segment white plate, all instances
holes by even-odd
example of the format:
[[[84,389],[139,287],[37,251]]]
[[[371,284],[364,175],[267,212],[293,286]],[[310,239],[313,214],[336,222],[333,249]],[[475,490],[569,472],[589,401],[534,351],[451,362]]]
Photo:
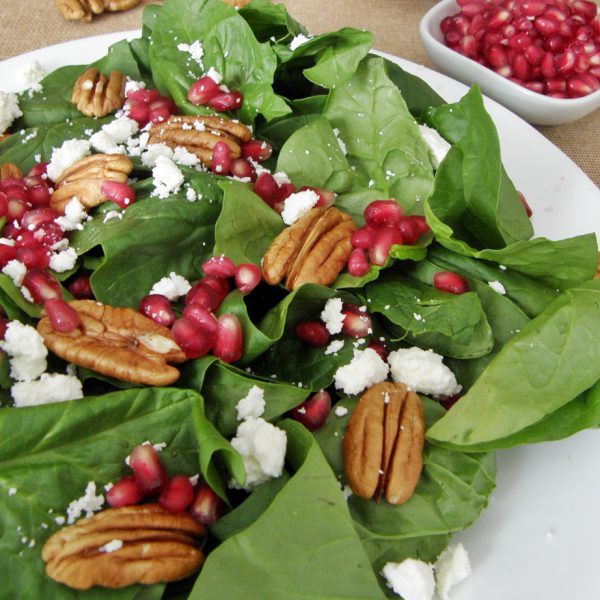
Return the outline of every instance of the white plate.
[[[600,454],[600,431],[588,430],[563,441],[507,450],[498,453],[498,484],[488,508],[474,526],[455,537],[463,542],[471,557],[474,574],[452,592],[452,600],[588,600],[600,598],[596,576],[600,542],[600,479],[597,475],[597,458]],[[494,101],[486,99],[486,106],[498,127],[506,170],[517,186],[525,195],[534,212],[533,221],[537,233],[555,239],[593,231],[600,237],[600,192],[590,179],[565,155],[528,124]],[[0,80],[5,91],[20,89],[19,73],[23,66],[37,59],[47,71],[74,62],[88,63],[102,56],[108,45],[120,39],[138,37],[135,31],[99,36],[53,46],[0,62]],[[464,94],[467,88],[454,80],[411,62],[386,55],[408,71],[424,79],[448,101],[454,101]]]

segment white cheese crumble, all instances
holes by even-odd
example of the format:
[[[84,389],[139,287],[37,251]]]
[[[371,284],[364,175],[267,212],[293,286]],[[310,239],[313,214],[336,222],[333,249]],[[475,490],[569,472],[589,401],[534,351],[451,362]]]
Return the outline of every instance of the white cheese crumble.
[[[96,483],[90,480],[87,485],[83,496],[71,502],[67,509],[67,524],[73,524],[84,512],[86,518],[101,510],[104,503],[104,496],[100,495],[96,496]]]
[[[42,373],[39,378],[32,381],[21,381],[14,384],[11,389],[11,395],[14,401],[15,407],[21,407],[80,399],[83,395],[82,383],[77,377],[70,375],[55,373]]]
[[[0,92],[0,134],[4,133],[18,117],[22,116],[22,112],[19,107],[18,102],[18,97],[14,94]]]
[[[156,164],[152,171],[153,181],[155,188],[153,195],[157,196],[162,199],[166,198],[172,194],[177,193],[184,181],[184,177],[181,171],[172,160],[164,156],[159,156],[156,160]]]
[[[427,146],[428,148],[430,161],[434,169],[437,169],[452,146],[434,129],[420,124],[418,126],[421,137]]]
[[[492,281],[488,282],[489,287],[493,289],[496,292],[501,295],[506,295],[506,290],[502,283],[498,281]]]
[[[348,414],[348,410],[346,407],[342,406],[337,406],[334,410],[334,414],[338,417],[343,417],[347,415]]]
[[[153,285],[149,293],[152,294],[159,294],[166,297],[168,300],[173,301],[186,294],[191,288],[191,286],[188,280],[182,276],[174,272],[170,272],[168,277],[163,277]]]
[[[181,146],[177,146],[173,152],[173,160],[177,163],[184,166],[193,167],[197,165],[200,161],[196,155],[188,151],[185,147]]]
[[[122,548],[123,544],[122,540],[114,539],[109,542],[98,548],[98,551],[104,553],[110,553],[118,550]]]
[[[418,559],[409,558],[399,563],[388,562],[383,568],[381,573],[385,579],[388,586],[405,600],[432,600],[435,588],[435,581],[434,577],[433,566]]]
[[[114,210],[110,210],[105,213],[103,219],[103,223],[106,223],[111,220],[116,219],[121,220],[124,216],[122,212]]]
[[[149,168],[155,167],[158,157],[164,157],[173,159],[174,154],[172,149],[164,143],[160,143],[158,144],[151,144],[147,145],[144,151],[141,155],[141,160],[143,165]]]
[[[223,77],[221,73],[216,70],[212,67],[211,66],[206,74],[206,76],[207,76],[213,80],[216,84],[221,84]]]
[[[53,253],[50,259],[49,267],[56,272],[61,273],[74,268],[78,257],[76,251],[71,247],[57,253]]]
[[[256,418],[260,417],[264,414],[265,405],[264,390],[256,385],[253,385],[248,392],[246,396],[239,401],[236,405],[237,419],[241,421],[251,417]]]
[[[10,376],[14,379],[21,382],[29,382],[40,376],[45,370],[47,366],[46,358],[48,352],[42,337],[34,327],[15,320],[7,324],[4,341],[0,342],[0,346],[10,358]]]
[[[91,145],[89,141],[85,140],[71,139],[64,142],[60,147],[53,150],[50,161],[47,166],[47,175],[52,181],[56,181],[63,172],[79,160],[90,154],[91,150]]]
[[[246,474],[246,480],[242,488],[248,491],[252,490],[269,479],[279,477],[282,472],[284,463],[287,441],[286,433],[263,419],[251,417],[240,423],[235,436],[231,441],[231,445],[242,457]],[[241,487],[233,480],[229,485],[234,488]]]
[[[293,38],[289,44],[290,50],[294,51],[295,49],[309,41],[310,41],[311,38],[304,35],[300,33]]]
[[[319,196],[314,190],[306,190],[293,193],[284,200],[284,206],[281,215],[284,222],[288,225],[293,224],[317,204],[319,200]]]
[[[442,362],[443,357],[431,350],[426,350],[416,347],[405,349],[399,349],[390,353],[388,360],[393,380],[398,383],[404,383],[410,390],[434,396],[448,396],[456,394],[461,390],[461,386],[457,383],[454,373]]]
[[[325,350],[324,354],[327,355],[335,354],[341,350],[344,346],[344,341],[342,340],[333,340],[327,347]]]
[[[65,231],[83,230],[83,222],[90,218],[87,214],[84,205],[79,201],[77,197],[73,197],[66,205],[64,209],[64,215],[55,219],[55,222]]]
[[[345,155],[347,155],[347,148],[345,142],[341,139],[339,129],[335,128],[334,127],[333,131],[341,151]]]
[[[341,332],[345,316],[342,312],[343,306],[343,301],[339,298],[330,298],[326,303],[320,315],[320,317],[330,334],[334,335]]]
[[[181,43],[177,45],[177,49],[182,52],[186,52],[189,53],[191,59],[197,63],[203,69],[203,64],[202,60],[204,53],[203,47],[200,41],[197,40],[190,44]]]
[[[369,387],[386,379],[389,372],[389,367],[381,358],[376,351],[370,348],[363,350],[355,349],[353,358],[350,363],[337,369],[334,377],[335,381],[335,387],[342,390],[346,394],[357,394]]]
[[[291,183],[289,178],[287,174],[284,172],[280,171],[273,174],[273,177],[278,186]],[[267,172],[268,172],[268,169],[263,169]]]
[[[448,546],[439,556],[435,565],[436,593],[440,600],[449,600],[449,595],[450,589],[468,577],[471,573],[471,566],[467,551],[461,543],[452,546]]]
[[[11,259],[2,269],[2,272],[11,278],[15,286],[20,287],[22,284],[25,275],[27,271],[27,267],[21,262],[15,259]]]
[[[16,487],[10,487],[8,490],[8,496],[12,496],[16,495],[17,491],[18,491]]]
[[[126,153],[125,145],[129,139],[139,131],[139,126],[137,122],[127,117],[123,116],[112,121],[103,126],[101,130],[90,137],[90,142],[97,151],[108,154],[117,153]]]
[[[126,96],[129,92],[139,91],[138,90],[146,88],[146,83],[142,81],[138,81],[127,78],[125,86],[125,92]]]
[[[38,84],[47,74],[45,70],[38,61],[32,61],[24,66],[19,72],[19,76],[24,88],[28,88],[32,91],[41,91],[41,85]]]

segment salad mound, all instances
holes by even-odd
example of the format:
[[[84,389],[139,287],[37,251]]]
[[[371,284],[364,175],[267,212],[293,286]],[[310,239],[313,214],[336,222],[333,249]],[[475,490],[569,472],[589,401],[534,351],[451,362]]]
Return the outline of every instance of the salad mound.
[[[63,66],[18,96],[7,137],[0,142],[0,198],[7,200],[0,244],[0,305],[6,317],[0,358],[0,571],[8,573],[0,598],[382,598],[395,596],[384,576],[408,558],[448,566],[451,535],[471,525],[486,506],[495,484],[495,449],[560,439],[600,423],[600,281],[594,277],[599,255],[594,233],[558,241],[535,237],[526,209],[502,164],[498,135],[475,86],[458,102],[448,104],[425,83],[374,52],[370,33],[349,28],[310,37],[283,5],[254,0],[238,11],[219,0],[166,0],[162,6],[147,6],[140,38],[114,44],[92,65]],[[125,460],[136,475],[138,454],[155,466],[160,482],[143,493],[155,495],[177,486],[191,500],[180,506],[180,491],[163,501],[175,512],[187,509],[206,521],[201,570],[180,582],[75,591],[46,577],[40,547],[64,525],[142,492],[133,484]],[[400,505],[356,495],[347,484],[342,445],[350,417],[365,391],[386,380],[407,385],[427,429],[414,493]],[[311,209],[347,223],[341,267],[328,279],[302,279],[302,284],[266,282],[264,257]],[[101,328],[76,310],[128,316],[127,341],[107,326],[110,339],[141,352],[145,364],[162,356],[163,368],[170,370],[166,385],[122,376],[127,366],[105,370],[100,363],[129,359],[125,347],[84,363],[75,354],[49,351],[35,327],[60,334],[63,341]],[[107,77],[118,70],[126,80],[122,107],[100,116],[85,116],[72,101],[72,90],[90,69]],[[79,161],[123,164],[113,179],[76,176],[60,206],[50,205],[53,181],[60,195],[61,175]],[[181,145],[194,130],[219,122],[209,149],[194,143]],[[296,272],[299,258],[316,247],[306,231],[288,255]],[[198,327],[211,335],[209,344],[194,337]],[[163,364],[171,351],[178,368]]]

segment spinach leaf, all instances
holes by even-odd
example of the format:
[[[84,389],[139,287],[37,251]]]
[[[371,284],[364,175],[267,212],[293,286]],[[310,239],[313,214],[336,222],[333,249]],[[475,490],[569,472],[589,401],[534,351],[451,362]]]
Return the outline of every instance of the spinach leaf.
[[[503,447],[502,439],[520,432],[546,418],[600,380],[600,348],[597,342],[600,337],[600,279],[564,291],[545,311],[522,328],[520,333],[506,344],[471,388],[442,419],[430,428],[427,434],[430,441],[469,451],[478,451]]]
[[[250,26],[256,38],[261,42],[273,41],[273,39],[279,40],[291,36],[308,33],[305,28],[291,17],[283,4],[275,4],[269,0],[254,0],[250,3],[239,10],[239,14],[245,19]]]

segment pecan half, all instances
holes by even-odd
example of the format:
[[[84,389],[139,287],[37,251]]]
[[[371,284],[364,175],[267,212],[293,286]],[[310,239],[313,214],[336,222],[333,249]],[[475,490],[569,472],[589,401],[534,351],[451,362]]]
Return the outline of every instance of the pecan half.
[[[56,332],[47,316],[42,311],[42,317],[37,325],[37,330],[44,339],[46,346],[58,356],[72,363],[120,380],[135,383],[160,386],[169,385],[178,379],[179,371],[167,362],[181,362],[185,360],[185,355],[171,337],[170,331],[130,308],[111,307],[92,300],[75,300],[68,303],[79,313],[80,325],[70,332]]]
[[[122,107],[125,101],[125,76],[118,71],[111,71],[108,78],[95,67],[91,67],[80,75],[75,84],[72,93],[71,100],[80,112],[90,117],[102,117]]]
[[[55,189],[51,197],[50,206],[60,212],[64,212],[65,207],[73,197],[77,197],[81,204],[87,208],[91,208],[107,201],[101,191],[102,184],[106,181],[113,181],[121,183],[127,183],[128,177],[132,170],[133,166],[131,162],[126,156],[119,154],[95,154],[81,159],[61,173],[55,184]]]
[[[203,554],[199,549],[195,538],[205,533],[204,527],[196,523],[188,513],[172,514],[157,504],[145,504],[106,510],[79,521],[56,532],[45,542],[41,555],[46,564],[46,574],[54,580],[75,589],[87,589],[93,586],[118,588],[137,583],[148,584],[178,580],[186,577],[198,569],[203,560]],[[116,542],[116,549],[109,550],[108,544]]]
[[[23,176],[21,171],[15,164],[11,163],[4,163],[0,168],[0,180],[11,178],[19,179]]]
[[[91,22],[93,14],[101,14],[104,10],[104,0],[55,0],[56,7],[63,17],[68,20],[80,20],[84,22]]]
[[[153,125],[150,130],[148,143],[153,144],[163,143],[172,148],[183,147],[197,156],[200,161],[206,166],[210,166],[214,146],[219,142],[224,142],[229,146],[232,160],[240,157],[242,153],[241,145],[252,137],[250,129],[242,123],[215,116],[172,116],[164,122]]]
[[[274,285],[286,279],[285,285],[287,289],[293,290],[306,283],[327,285],[333,282],[345,265],[352,250],[350,239],[356,227],[350,216],[333,207],[328,208],[313,208],[294,223],[285,229],[273,240],[262,260],[262,276],[267,283]]]
[[[417,484],[421,472],[425,427],[421,399],[413,392],[408,391],[403,384],[384,382],[371,387],[362,395],[351,416],[343,440],[343,453],[346,478],[354,493],[359,497],[380,499],[383,495],[390,504],[401,504],[410,498]]]

